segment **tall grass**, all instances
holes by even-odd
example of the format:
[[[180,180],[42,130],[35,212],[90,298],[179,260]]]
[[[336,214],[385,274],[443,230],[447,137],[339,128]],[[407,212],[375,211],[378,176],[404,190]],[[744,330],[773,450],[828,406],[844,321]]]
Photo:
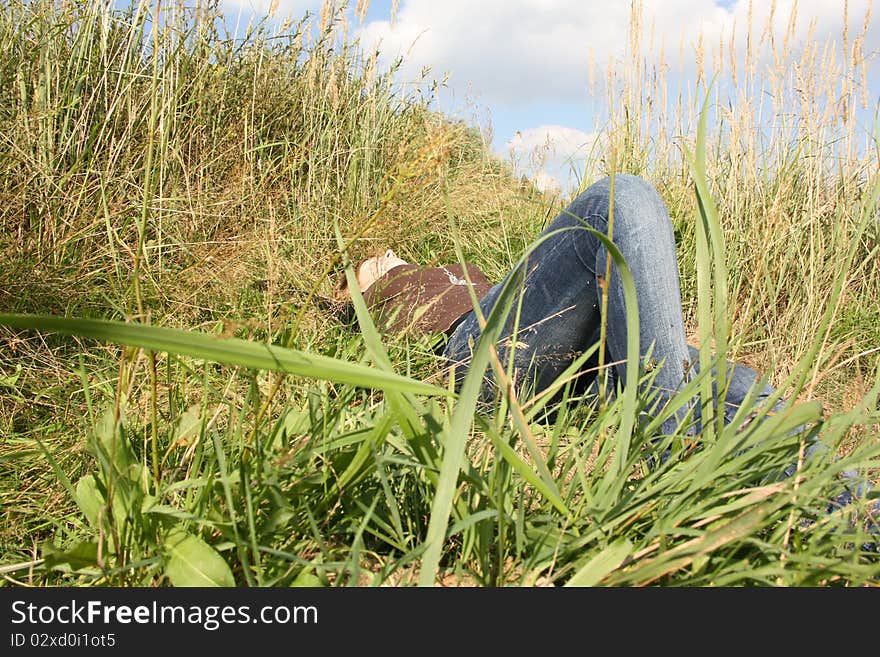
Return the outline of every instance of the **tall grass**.
[[[598,408],[569,397],[549,415],[548,398],[520,399],[507,387],[497,408],[488,412],[475,403],[483,368],[506,380],[489,338],[478,343],[474,365],[457,396],[439,366],[431,339],[382,338],[355,292],[356,326],[336,316],[327,300],[335,280],[362,256],[390,246],[408,260],[428,263],[466,258],[500,280],[560,203],[520,183],[509,169],[489,156],[478,131],[431,112],[430,92],[403,94],[377,60],[346,39],[346,14],[327,5],[319,16],[279,28],[253,24],[242,39],[227,32],[216,5],[154,7],[142,2],[118,13],[97,2],[13,2],[0,11],[0,69],[16,84],[0,86],[0,288],[0,491],[4,504],[1,574],[8,583],[104,585],[378,585],[382,584],[579,585],[875,584],[880,566],[866,543],[864,501],[826,514],[827,501],[841,492],[840,472],[855,468],[868,477],[877,466],[880,380],[871,313],[878,285],[876,153],[852,147],[831,171],[821,167],[831,147],[820,123],[804,118],[806,133],[759,149],[745,120],[716,136],[708,118],[724,112],[718,84],[699,113],[705,86],[680,103],[677,118],[646,115],[639,59],[620,70],[624,92],[605,128],[616,170],[640,173],[657,184],[670,206],[680,243],[687,310],[704,346],[765,365],[791,401],[776,415],[746,404],[732,425],[710,424],[696,449],[690,436],[658,436],[664,417],[633,375],[625,392]],[[485,324],[490,338],[515,300],[513,286]],[[679,394],[711,396],[711,367]],[[818,436],[829,453],[804,460],[804,447]],[[781,481],[779,472],[796,460],[797,476]],[[754,71],[745,88],[762,83]]]
[[[745,352],[769,369],[785,374],[808,352],[834,282],[840,274],[841,256],[857,238],[861,244],[846,275],[845,292],[813,365],[805,395],[824,397],[836,405],[853,403],[852,380],[872,370],[880,343],[875,301],[880,291],[878,223],[875,219],[859,234],[857,211],[880,165],[877,89],[871,89],[879,53],[866,47],[875,11],[870,3],[865,14],[857,16],[847,2],[841,8],[845,32],[820,39],[815,21],[794,3],[788,16],[775,1],[761,14],[750,2],[745,23],[737,23],[713,43],[701,34],[692,43],[668,41],[655,34],[639,1],[633,3],[625,59],[611,64],[603,77],[592,72],[593,85],[606,153],[616,153],[621,168],[652,180],[669,203],[681,249],[680,260],[685,298],[695,299],[698,275],[691,170],[680,145],[692,143],[703,96],[710,94],[710,132],[707,136],[706,177],[721,219],[727,259],[729,330],[734,355]],[[582,179],[586,185],[601,171],[607,158],[595,157],[586,161]],[[693,71],[686,67],[684,52],[694,54]],[[670,71],[678,71],[685,82],[670,82]],[[690,305],[690,319],[696,324],[696,306]]]

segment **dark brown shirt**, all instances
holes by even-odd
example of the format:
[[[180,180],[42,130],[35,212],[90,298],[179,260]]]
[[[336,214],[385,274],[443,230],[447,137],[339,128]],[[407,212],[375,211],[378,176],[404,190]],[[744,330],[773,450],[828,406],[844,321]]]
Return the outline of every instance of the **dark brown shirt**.
[[[380,329],[390,332],[407,332],[420,334],[448,332],[461,316],[474,309],[462,266],[458,264],[438,267],[424,268],[411,264],[404,264],[393,268],[365,291],[364,298]],[[493,286],[475,265],[467,264],[467,272],[478,300]]]

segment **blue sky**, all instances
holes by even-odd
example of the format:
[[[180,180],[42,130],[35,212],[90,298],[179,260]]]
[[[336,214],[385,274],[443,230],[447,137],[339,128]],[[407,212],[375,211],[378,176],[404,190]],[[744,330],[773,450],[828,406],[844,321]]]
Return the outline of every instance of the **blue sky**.
[[[598,90],[609,64],[626,58],[630,0],[448,0],[372,0],[363,24],[353,17],[356,0],[350,0],[351,27],[364,44],[378,44],[385,65],[402,54],[401,83],[417,79],[422,68],[430,68],[429,78],[448,80],[436,102],[438,110],[481,126],[490,137],[492,150],[502,157],[513,156],[525,174],[535,176],[542,185],[568,189],[575,182],[568,172],[592,143],[605,101],[605,93]],[[670,64],[666,77],[671,86],[694,84],[696,43],[701,32],[709,49],[733,38],[738,58],[744,55],[749,0],[643,0],[643,34],[654,32],[654,48],[644,45],[642,54],[649,62],[659,61],[661,48]],[[752,0],[752,24],[759,34],[765,25],[772,25],[773,35],[782,43],[794,5],[797,19],[789,48],[795,57],[813,25],[813,40],[841,47],[845,0]],[[871,103],[877,104],[877,55],[880,50],[880,5],[871,15],[864,51],[875,54],[871,66]],[[277,0],[277,17],[300,17],[307,11],[318,12],[321,0]],[[267,12],[272,0],[222,0],[228,16]],[[848,20],[850,39],[861,33],[870,0],[848,0]],[[537,150],[547,154],[539,163],[528,157]],[[596,85],[590,85],[591,60]],[[774,20],[768,24],[768,16],[775,5]],[[392,5],[397,4],[392,23]]]

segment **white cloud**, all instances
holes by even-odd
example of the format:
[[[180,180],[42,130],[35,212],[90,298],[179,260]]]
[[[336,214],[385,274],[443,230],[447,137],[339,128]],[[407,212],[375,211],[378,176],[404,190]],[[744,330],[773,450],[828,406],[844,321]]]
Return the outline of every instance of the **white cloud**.
[[[507,146],[514,158],[520,160],[527,158],[538,164],[547,159],[554,160],[564,160],[583,157],[594,144],[597,138],[597,133],[587,133],[577,129],[560,125],[542,125],[537,127],[520,130],[507,142]]]
[[[506,144],[510,156],[518,172],[530,176],[541,190],[563,191],[563,185],[558,181],[566,179],[568,187],[574,183],[572,171],[582,172],[586,159],[595,148],[599,137],[597,133],[588,133],[571,127],[560,125],[542,125],[518,131]]]
[[[557,178],[545,171],[538,171],[532,178],[533,183],[540,191],[552,193],[558,193],[562,191],[562,187]]]
[[[380,49],[389,60],[402,55],[404,59],[404,75],[412,77],[425,66],[430,66],[437,78],[449,70],[452,84],[462,89],[469,84],[488,101],[520,101],[533,94],[540,97],[582,95],[587,81],[587,51],[578,45],[578,22],[568,20],[566,4],[583,14],[582,3],[553,0],[538,3],[521,0],[447,0],[440,2],[429,0],[406,0],[400,7],[393,26],[387,21],[375,21],[365,26],[362,35],[365,43],[381,42]],[[561,12],[551,11],[549,5],[560,5]]]
[[[381,49],[387,60],[404,55],[404,74],[412,78],[424,67],[431,67],[436,78],[449,71],[452,84],[462,90],[469,84],[487,102],[526,104],[532,99],[553,100],[584,100],[588,88],[591,50],[598,81],[611,60],[619,61],[627,54],[630,19],[629,2],[615,1],[600,4],[578,0],[403,0],[393,25],[388,21],[372,21],[360,32],[366,44],[381,42]],[[687,72],[693,71],[698,34],[703,31],[707,68],[711,66],[722,34],[727,41],[735,33],[739,57],[744,52],[748,22],[749,0],[739,0],[727,9],[713,0],[645,0],[643,4],[641,51],[650,60],[659,61],[661,46],[665,51],[665,60],[677,71],[681,52],[681,67]],[[842,38],[844,1],[800,0],[794,39],[788,46],[796,52],[798,42],[806,38],[813,20],[816,26],[815,39]],[[783,42],[794,0],[754,0],[752,22],[753,44],[764,31],[772,4],[776,6],[771,32],[778,46]],[[869,0],[849,0],[848,22],[851,40],[860,32]],[[880,11],[874,11],[866,50],[880,48]],[[653,30],[653,44],[648,43]]]

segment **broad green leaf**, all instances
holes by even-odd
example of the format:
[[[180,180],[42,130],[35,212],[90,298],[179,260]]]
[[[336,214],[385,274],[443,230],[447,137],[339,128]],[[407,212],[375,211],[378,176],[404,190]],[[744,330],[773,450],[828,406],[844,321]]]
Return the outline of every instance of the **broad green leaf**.
[[[183,530],[177,529],[170,533],[166,540],[166,548],[168,556],[165,572],[172,584],[179,587],[233,587],[235,583],[231,570],[225,560],[210,546],[198,537]]]
[[[187,445],[192,443],[193,439],[197,436],[201,426],[201,404],[194,404],[187,409],[180,417],[174,432],[172,443],[179,445]]]
[[[72,570],[76,570],[97,566],[98,545],[93,542],[81,542],[69,550],[64,551],[57,548],[50,543],[47,542],[43,544],[43,554],[45,561],[45,567],[48,569],[53,569],[67,564]]]
[[[291,583],[291,587],[323,587],[323,582],[316,576],[311,568],[304,568]]]
[[[16,367],[14,374],[0,376],[0,387],[6,387],[13,388],[17,383],[20,377],[21,372],[23,367],[19,363]]]
[[[94,475],[89,474],[84,476],[78,481],[75,491],[75,500],[89,523],[93,529],[99,529],[98,520],[101,508],[105,505],[105,501],[97,486]]]
[[[106,464],[111,467],[105,469],[105,473],[112,469],[115,476],[120,476],[128,473],[129,468],[136,460],[125,438],[122,434],[122,429],[115,416],[113,405],[109,404],[94,428],[95,447],[100,449],[102,453],[98,455],[99,459],[103,457],[107,459]]]
[[[569,587],[588,587],[593,586],[602,580],[606,575],[619,567],[632,552],[633,547],[630,541],[626,539],[620,539],[589,560],[564,586]]]

